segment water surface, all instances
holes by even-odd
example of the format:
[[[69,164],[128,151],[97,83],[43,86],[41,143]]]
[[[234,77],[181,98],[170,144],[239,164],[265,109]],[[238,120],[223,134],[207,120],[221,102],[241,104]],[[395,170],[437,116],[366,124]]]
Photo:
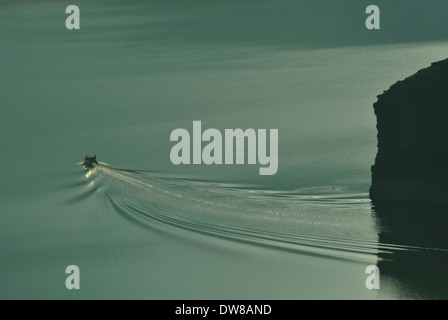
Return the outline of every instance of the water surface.
[[[441,279],[446,259],[443,222],[420,229],[421,221],[402,225],[407,213],[417,211],[400,208],[373,208],[368,198],[370,171],[376,152],[376,131],[372,103],[393,83],[446,56],[447,40],[438,14],[424,25],[425,33],[413,25],[398,30],[397,12],[417,17],[416,9],[384,3],[384,33],[368,34],[363,27],[363,5],[350,0],[336,7],[331,0],[313,4],[284,0],[281,7],[268,1],[187,2],[81,2],[81,30],[72,32],[65,30],[65,6],[55,1],[7,1],[0,4],[1,44],[0,179],[0,298],[94,298],[265,299],[340,298],[371,299],[445,297]],[[177,128],[192,129],[193,120],[201,120],[204,128],[275,128],[279,130],[279,170],[275,176],[258,176],[258,166],[173,166],[169,159],[171,131]],[[81,290],[74,292],[65,289],[65,266],[77,264],[82,273]],[[365,288],[366,265],[377,264],[382,271],[381,290],[370,291]],[[86,153],[98,155],[103,164],[87,173],[78,163]],[[445,5],[431,1],[423,10],[440,13]],[[420,212],[438,211],[423,207]]]

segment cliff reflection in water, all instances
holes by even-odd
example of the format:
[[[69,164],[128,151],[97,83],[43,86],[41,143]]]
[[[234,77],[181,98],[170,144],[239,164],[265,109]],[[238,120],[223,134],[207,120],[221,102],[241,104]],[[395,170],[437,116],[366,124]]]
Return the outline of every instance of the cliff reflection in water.
[[[380,261],[378,265],[380,269],[382,280],[394,282],[394,286],[399,288],[399,294],[403,298],[415,298],[444,299],[448,298],[448,279],[446,275],[448,264],[448,218],[445,207],[436,207],[427,205],[413,206],[407,206],[396,204],[376,204],[372,209],[377,219],[380,243],[392,244],[411,247],[405,250],[400,247],[388,252],[379,252]]]

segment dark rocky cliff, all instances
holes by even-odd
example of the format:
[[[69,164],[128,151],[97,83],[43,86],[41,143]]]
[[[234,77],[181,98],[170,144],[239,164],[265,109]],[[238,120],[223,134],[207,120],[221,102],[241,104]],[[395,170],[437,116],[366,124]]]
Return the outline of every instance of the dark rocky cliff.
[[[370,196],[374,204],[384,202],[402,202],[408,204],[416,203],[423,204],[448,204],[448,59],[433,64],[429,67],[421,70],[412,76],[395,84],[388,90],[378,96],[378,100],[374,105],[374,110],[377,117],[378,141],[378,151],[375,162],[372,168],[372,185],[370,189]]]

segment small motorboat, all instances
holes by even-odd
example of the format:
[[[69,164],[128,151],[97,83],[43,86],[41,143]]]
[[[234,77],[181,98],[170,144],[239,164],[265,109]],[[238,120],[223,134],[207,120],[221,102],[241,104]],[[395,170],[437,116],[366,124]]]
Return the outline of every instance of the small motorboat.
[[[96,158],[96,154],[95,156],[87,156],[87,154],[84,158],[84,160],[83,165],[88,168],[92,168],[96,165],[100,165],[99,164]]]

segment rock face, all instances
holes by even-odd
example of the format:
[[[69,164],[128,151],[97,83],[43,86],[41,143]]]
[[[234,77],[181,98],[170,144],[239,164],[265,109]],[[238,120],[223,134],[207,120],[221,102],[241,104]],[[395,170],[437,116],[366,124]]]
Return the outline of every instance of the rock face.
[[[377,117],[378,141],[378,151],[375,162],[372,168],[372,185],[370,189],[370,197],[374,203],[389,202],[428,204],[448,204],[448,59],[433,64],[429,67],[421,70],[412,76],[395,84],[388,90],[378,96],[378,100],[374,105],[374,110]]]

